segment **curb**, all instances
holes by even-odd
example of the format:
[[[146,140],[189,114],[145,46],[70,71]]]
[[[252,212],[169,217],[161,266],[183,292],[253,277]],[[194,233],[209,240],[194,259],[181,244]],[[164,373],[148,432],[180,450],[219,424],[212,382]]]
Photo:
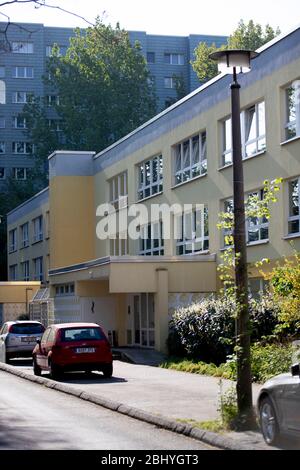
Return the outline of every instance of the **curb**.
[[[0,363],[0,370],[22,378],[31,382],[39,384],[49,388],[75,397],[130,417],[156,426],[163,429],[190,437],[223,450],[250,450],[249,446],[237,443],[232,439],[220,435],[215,433],[191,426],[191,425],[178,422],[177,421],[136,408],[124,404],[101,396],[85,392],[85,391],[42,377],[38,377],[27,373],[4,363]]]

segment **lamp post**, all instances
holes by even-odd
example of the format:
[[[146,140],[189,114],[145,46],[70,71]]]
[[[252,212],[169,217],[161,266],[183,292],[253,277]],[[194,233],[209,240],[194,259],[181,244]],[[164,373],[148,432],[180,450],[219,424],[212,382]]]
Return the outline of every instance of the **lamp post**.
[[[233,73],[233,81],[231,85],[231,105],[232,113],[231,117],[232,131],[232,147],[233,183],[234,227],[235,273],[236,299],[238,308],[237,317],[237,337],[236,341],[237,351],[237,401],[240,427],[245,429],[253,426],[254,422],[251,369],[250,358],[250,334],[248,296],[248,288],[245,211],[244,194],[244,183],[241,138],[240,113],[240,85],[237,80],[238,73],[244,73],[250,71],[250,60],[258,56],[258,53],[246,50],[222,50],[214,53],[210,55],[211,59],[216,60],[220,71],[225,71]]]

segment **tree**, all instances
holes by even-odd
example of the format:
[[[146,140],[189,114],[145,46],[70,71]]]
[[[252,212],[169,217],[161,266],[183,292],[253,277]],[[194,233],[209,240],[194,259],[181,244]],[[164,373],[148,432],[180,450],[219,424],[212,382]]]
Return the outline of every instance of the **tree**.
[[[90,27],[84,32],[77,30],[75,37],[71,38],[69,48],[65,56],[60,56],[58,47],[54,47],[53,52],[48,64],[47,76],[44,80],[55,92],[60,99],[53,103],[57,121],[61,127],[62,133],[49,128],[49,104],[42,99],[35,99],[24,107],[23,115],[28,121],[28,136],[35,145],[36,155],[47,157],[49,152],[58,147],[62,148],[100,151],[136,128],[154,115],[156,110],[156,98],[150,82],[145,60],[137,43],[132,47],[129,41],[128,34],[117,25],[115,29],[104,25],[98,17],[95,27]],[[63,140],[58,137],[63,135]]]
[[[209,54],[226,48],[231,49],[247,49],[255,51],[281,33],[278,27],[275,31],[269,24],[264,28],[259,24],[255,24],[253,20],[250,20],[247,24],[241,19],[237,28],[229,37],[226,44],[225,44],[218,49],[215,44],[210,45],[210,46],[205,43],[200,43],[195,50],[195,60],[191,64],[198,77],[201,82],[205,82],[215,77],[218,73],[217,64],[209,58]]]
[[[266,25],[265,30],[259,23],[255,24],[253,20],[249,20],[248,24],[241,20],[240,21],[237,28],[229,38],[228,41],[228,48],[233,49],[246,49],[255,51],[256,50],[280,34],[279,27],[275,31],[270,25]]]

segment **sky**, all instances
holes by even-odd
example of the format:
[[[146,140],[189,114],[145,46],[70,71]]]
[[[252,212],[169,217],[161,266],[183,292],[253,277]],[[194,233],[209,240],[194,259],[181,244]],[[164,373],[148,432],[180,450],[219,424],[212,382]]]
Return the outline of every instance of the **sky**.
[[[92,23],[97,15],[101,16],[105,22],[114,25],[119,22],[122,27],[128,30],[134,30],[145,31],[151,34],[177,35],[200,34],[229,35],[236,27],[241,18],[247,21],[251,19],[263,25],[268,23],[274,27],[279,26],[283,33],[300,24],[300,0],[212,0],[187,0],[183,1],[169,0],[56,0],[45,0],[49,5],[62,7],[83,17]],[[0,11],[1,17],[5,21],[3,14],[8,15],[13,22],[25,22],[42,23],[48,26],[75,27],[86,27],[88,23],[76,17],[53,8],[42,7],[37,9],[30,3],[1,6],[4,2],[0,0]]]

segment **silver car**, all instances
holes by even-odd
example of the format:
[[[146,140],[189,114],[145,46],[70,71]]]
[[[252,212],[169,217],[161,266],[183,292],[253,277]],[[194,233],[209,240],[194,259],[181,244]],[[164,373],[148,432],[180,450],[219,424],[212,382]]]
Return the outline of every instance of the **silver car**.
[[[8,322],[4,323],[0,331],[0,361],[8,363],[11,358],[20,357],[31,357],[34,348],[37,340],[41,338],[45,328],[40,322],[34,321],[15,321],[13,322]]]
[[[270,445],[275,445],[279,442],[280,437],[284,435],[299,439],[299,449],[300,447],[300,364],[295,364],[291,369],[290,373],[282,374],[271,379],[265,383],[260,392],[258,400],[258,406],[261,430],[266,443]]]

